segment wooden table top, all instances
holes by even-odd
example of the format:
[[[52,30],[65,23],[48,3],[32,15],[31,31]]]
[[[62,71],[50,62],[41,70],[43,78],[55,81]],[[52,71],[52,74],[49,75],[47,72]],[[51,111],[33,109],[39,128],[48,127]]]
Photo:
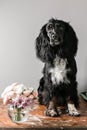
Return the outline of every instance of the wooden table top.
[[[59,117],[48,117],[44,115],[44,113],[45,107],[41,105],[36,104],[36,107],[30,112],[30,116],[28,121],[23,123],[17,124],[18,123],[13,123],[8,116],[7,106],[5,106],[2,104],[2,100],[0,100],[0,129],[2,128],[6,129],[7,128],[22,128],[27,129],[27,128],[31,130],[31,129],[35,130],[40,129],[49,129],[49,130],[53,129],[57,130],[56,129],[60,130],[58,129],[64,129],[69,130],[73,128],[73,129],[77,128],[81,130],[83,129],[81,128],[85,128],[87,130],[87,102],[83,101],[83,99],[79,99],[81,100],[80,107],[81,116],[79,117],[72,117],[68,115],[66,115],[64,114]]]

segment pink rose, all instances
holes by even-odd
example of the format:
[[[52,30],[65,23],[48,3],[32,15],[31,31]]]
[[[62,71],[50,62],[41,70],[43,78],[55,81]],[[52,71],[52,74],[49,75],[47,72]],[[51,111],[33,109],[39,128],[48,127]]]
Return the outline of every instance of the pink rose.
[[[25,90],[23,93],[26,97],[30,95],[30,91],[29,90]]]

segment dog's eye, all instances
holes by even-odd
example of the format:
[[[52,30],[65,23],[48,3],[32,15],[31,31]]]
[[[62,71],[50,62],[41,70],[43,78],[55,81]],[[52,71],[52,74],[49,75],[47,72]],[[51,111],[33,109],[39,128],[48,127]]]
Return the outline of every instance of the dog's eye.
[[[62,26],[58,28],[61,30],[62,32],[64,29]]]
[[[55,27],[60,30],[62,31],[64,29],[62,25],[58,24],[56,24]]]
[[[53,25],[51,24],[50,23],[47,27],[48,30],[52,30],[53,29]]]

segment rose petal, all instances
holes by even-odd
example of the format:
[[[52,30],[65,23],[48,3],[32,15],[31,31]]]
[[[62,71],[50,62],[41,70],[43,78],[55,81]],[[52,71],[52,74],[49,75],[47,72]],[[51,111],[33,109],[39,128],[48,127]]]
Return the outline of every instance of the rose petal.
[[[29,99],[34,99],[34,95],[31,94],[29,97]]]
[[[23,84],[18,84],[15,88],[15,92],[20,95],[24,90],[28,90],[27,89]]]
[[[30,95],[30,91],[28,90],[24,91],[23,93],[26,97]]]
[[[29,87],[29,91],[31,94],[34,90],[34,88],[33,87]]]
[[[9,101],[7,96],[4,96],[3,103],[5,106]]]
[[[15,96],[15,92],[14,91],[10,91],[6,94],[8,98],[9,99],[10,99],[14,97]]]
[[[33,93],[34,97],[37,97],[38,95],[37,91],[34,91]]]
[[[8,92],[13,90],[14,86],[15,86],[19,83],[13,83],[13,84],[5,88],[4,92],[1,94],[1,97],[4,98],[5,94]]]

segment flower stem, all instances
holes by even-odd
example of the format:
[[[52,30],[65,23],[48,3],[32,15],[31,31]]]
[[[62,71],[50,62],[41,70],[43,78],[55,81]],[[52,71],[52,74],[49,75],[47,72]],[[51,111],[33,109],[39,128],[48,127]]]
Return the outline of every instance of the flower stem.
[[[15,121],[20,121],[21,119],[21,112],[20,114],[21,111],[22,110],[17,108],[17,110],[15,114]]]

